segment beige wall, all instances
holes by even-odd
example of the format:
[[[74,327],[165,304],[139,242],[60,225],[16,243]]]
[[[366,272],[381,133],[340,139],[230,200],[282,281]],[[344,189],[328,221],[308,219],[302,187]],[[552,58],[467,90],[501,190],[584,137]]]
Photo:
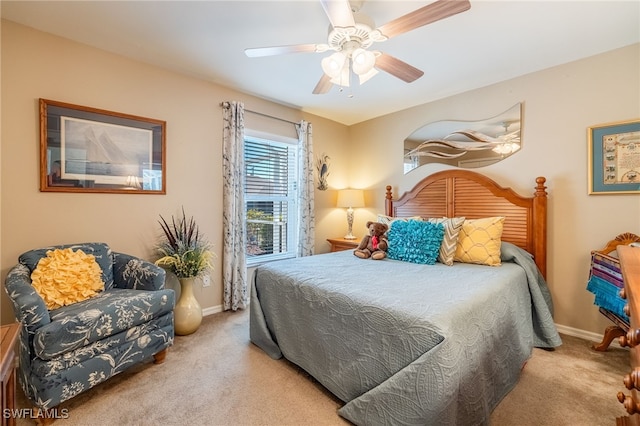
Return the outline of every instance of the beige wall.
[[[204,309],[218,310],[222,302],[221,279],[222,219],[222,115],[220,103],[226,100],[244,101],[245,108],[296,122],[303,118],[313,123],[316,149],[333,154],[348,142],[348,127],[200,80],[179,75],[2,20],[2,99],[1,181],[5,183],[1,188],[0,264],[2,281],[21,253],[32,248],[55,244],[89,241],[105,241],[115,250],[154,259],[153,247],[160,230],[157,223],[158,215],[169,216],[178,212],[181,206],[198,221],[202,231],[212,242],[217,253],[211,287],[197,289],[196,294]],[[43,98],[163,120],[167,121],[167,195],[39,193],[39,127],[38,98]],[[282,131],[283,122],[246,113],[246,126],[274,132]],[[330,226],[319,219],[317,251],[328,251],[328,245],[324,239],[334,234]],[[13,320],[12,311],[4,290],[1,294],[2,324]],[[331,197],[328,191],[317,195],[316,205],[320,213],[327,211]],[[337,177],[345,178],[340,158],[334,158]],[[168,286],[177,287],[177,282],[170,282]]]
[[[384,208],[384,186],[391,183],[398,194],[410,189],[417,181],[443,166],[427,166],[402,176],[402,139],[425,123],[445,119],[483,119],[498,113],[517,102],[524,102],[522,151],[505,161],[477,170],[521,193],[532,193],[535,176],[547,176],[550,200],[549,235],[549,284],[554,297],[558,325],[600,335],[609,323],[598,314],[585,287],[589,264],[589,252],[621,232],[640,232],[640,195],[587,196],[587,126],[640,117],[640,45],[636,45],[416,107],[349,127],[219,86],[166,71],[8,22],[2,21],[2,107],[1,134],[0,257],[1,281],[22,251],[49,244],[95,240],[107,241],[114,249],[152,259],[158,215],[171,215],[184,205],[221,254],[222,238],[221,101],[242,100],[248,109],[295,121],[304,118],[313,123],[315,152],[331,156],[330,190],[316,192],[316,253],[328,251],[325,239],[346,233],[345,212],[335,208],[336,188],[365,188],[368,208],[356,210],[354,232],[361,236],[364,223]],[[167,120],[167,196],[133,195],[40,193],[38,189],[38,97]],[[221,304],[220,262],[217,258],[211,287],[196,290],[204,309],[218,309]],[[247,113],[246,127],[280,132],[286,124]],[[13,320],[6,297],[2,291],[2,324]]]
[[[353,183],[370,189],[375,207],[358,213],[354,227],[358,229],[384,207],[384,186],[392,183],[397,194],[407,191],[417,182],[441,166],[425,166],[402,176],[402,142],[412,131],[429,122],[447,119],[477,120],[496,115],[517,102],[523,102],[523,147],[520,152],[497,164],[476,170],[521,193],[532,194],[536,176],[544,176],[548,179],[549,207],[548,281],[554,298],[556,324],[601,335],[610,323],[601,316],[593,304],[593,296],[585,290],[589,270],[590,250],[599,248],[610,239],[623,232],[632,232],[640,235],[640,195],[588,195],[587,162],[587,128],[597,124],[640,118],[640,44],[628,47],[528,75],[372,120],[350,127],[353,154],[365,164],[376,165],[376,173],[370,173],[372,167],[355,169],[350,178]]]

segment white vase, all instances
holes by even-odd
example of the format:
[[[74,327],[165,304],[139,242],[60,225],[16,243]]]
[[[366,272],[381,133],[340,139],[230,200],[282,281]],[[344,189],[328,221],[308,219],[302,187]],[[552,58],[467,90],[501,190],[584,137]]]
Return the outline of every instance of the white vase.
[[[180,278],[181,292],[178,300],[174,309],[174,329],[176,335],[188,335],[194,333],[200,325],[202,320],[202,310],[200,305],[194,295],[193,288],[196,279],[192,277],[190,278]]]

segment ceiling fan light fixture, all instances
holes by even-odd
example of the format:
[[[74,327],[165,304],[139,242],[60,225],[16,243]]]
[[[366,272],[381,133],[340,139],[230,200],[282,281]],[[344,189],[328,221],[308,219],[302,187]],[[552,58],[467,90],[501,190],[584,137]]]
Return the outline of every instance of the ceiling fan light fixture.
[[[350,73],[349,62],[350,61],[346,60],[343,65],[339,72],[334,76],[330,80],[333,84],[345,87],[349,87],[350,83]]]
[[[347,58],[344,54],[340,52],[336,52],[329,56],[322,59],[321,64],[324,73],[333,79],[339,77],[345,67],[345,63]]]
[[[504,130],[503,134],[497,136],[497,140],[502,142],[494,147],[492,150],[499,154],[505,155],[513,153],[517,151],[521,148],[520,144],[520,140],[519,136],[516,136],[517,131],[510,133],[509,128],[513,122],[506,121],[502,123]]]
[[[369,73],[374,67],[376,59],[374,53],[361,48],[358,48],[353,51],[352,56],[352,65],[354,73],[360,76]]]
[[[508,142],[497,145],[492,150],[497,153],[503,155],[505,155],[513,153],[519,150],[520,149],[520,145],[516,143],[511,143]]]
[[[361,85],[363,84],[377,74],[378,74],[378,70],[374,68],[371,68],[368,72],[363,74],[359,74],[359,84]]]

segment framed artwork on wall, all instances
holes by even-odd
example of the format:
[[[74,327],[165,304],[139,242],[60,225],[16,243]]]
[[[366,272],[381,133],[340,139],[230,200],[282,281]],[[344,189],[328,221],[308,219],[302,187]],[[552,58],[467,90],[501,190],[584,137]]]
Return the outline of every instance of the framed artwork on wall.
[[[158,120],[44,99],[40,99],[40,192],[78,192],[144,194],[166,194],[166,160],[165,148],[166,122]]]
[[[640,194],[640,119],[596,125],[588,128],[589,178],[589,194]]]

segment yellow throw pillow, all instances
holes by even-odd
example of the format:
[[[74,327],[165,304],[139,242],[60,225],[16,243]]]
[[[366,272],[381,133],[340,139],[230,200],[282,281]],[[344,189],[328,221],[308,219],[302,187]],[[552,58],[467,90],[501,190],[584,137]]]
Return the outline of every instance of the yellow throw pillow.
[[[74,252],[71,248],[46,251],[46,256],[39,261],[36,268],[31,275],[32,285],[36,291],[44,300],[49,311],[84,300],[94,296],[99,292],[104,290],[104,283],[101,278],[101,270],[93,255],[87,255],[81,249]]]
[[[465,220],[459,233],[454,260],[459,262],[481,264],[492,266],[498,266],[501,264],[500,253],[501,239],[505,217],[489,217],[479,219],[469,220]]]

